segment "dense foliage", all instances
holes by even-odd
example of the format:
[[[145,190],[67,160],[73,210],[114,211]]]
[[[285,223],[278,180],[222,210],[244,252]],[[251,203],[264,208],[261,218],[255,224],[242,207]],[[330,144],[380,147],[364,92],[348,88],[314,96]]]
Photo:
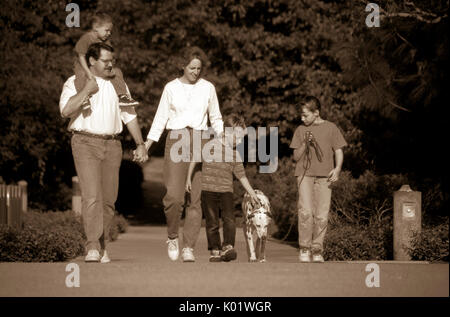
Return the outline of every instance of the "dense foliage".
[[[85,243],[86,239],[82,222],[80,218],[72,211],[60,212],[45,212],[31,211],[23,214],[23,228],[19,230],[4,225],[0,225],[0,261],[11,262],[19,261],[24,262],[48,262],[65,261],[79,256],[83,256],[85,252]],[[110,229],[109,236],[110,241],[116,240],[119,234],[125,232],[128,225],[126,221],[122,216],[116,215],[113,219]]]
[[[245,115],[249,126],[278,126],[280,139],[280,157],[291,155],[288,145],[296,126],[300,123],[296,103],[306,95],[316,95],[323,103],[323,116],[339,125],[350,145],[345,152],[344,168],[357,178],[368,170],[375,174],[402,174],[411,182],[428,184],[433,188],[441,184],[440,200],[448,202],[448,185],[445,181],[443,146],[441,142],[446,118],[443,113],[448,95],[446,87],[448,62],[448,1],[377,1],[382,11],[381,28],[368,28],[365,24],[365,1],[311,0],[214,0],[168,0],[164,1],[120,0],[76,1],[81,10],[81,28],[70,28],[65,25],[67,1],[56,0],[40,1],[8,0],[2,2],[0,25],[0,174],[7,183],[23,179],[29,182],[30,200],[34,205],[51,209],[68,207],[70,179],[75,174],[66,127],[68,122],[60,118],[58,110],[59,97],[63,83],[72,74],[73,48],[80,35],[89,28],[89,19],[95,10],[107,11],[113,16],[115,27],[112,40],[117,50],[117,57],[133,96],[144,105],[138,109],[144,136],[152,122],[164,84],[178,75],[177,56],[186,45],[197,45],[205,49],[211,60],[206,77],[216,85],[222,112],[239,111]],[[131,137],[125,132],[126,141]]]

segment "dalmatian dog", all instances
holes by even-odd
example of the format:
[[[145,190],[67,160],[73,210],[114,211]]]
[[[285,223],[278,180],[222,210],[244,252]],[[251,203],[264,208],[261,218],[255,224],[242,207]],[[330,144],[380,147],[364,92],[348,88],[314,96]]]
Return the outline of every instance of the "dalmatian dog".
[[[265,196],[263,192],[259,190],[255,190],[259,200],[260,204],[259,208],[253,204],[249,194],[247,192],[244,196],[242,204],[242,208],[245,220],[243,228],[247,246],[247,252],[249,256],[249,262],[266,262],[265,255],[265,245],[267,237],[267,229],[272,217],[269,199]],[[256,235],[256,244],[253,242]]]

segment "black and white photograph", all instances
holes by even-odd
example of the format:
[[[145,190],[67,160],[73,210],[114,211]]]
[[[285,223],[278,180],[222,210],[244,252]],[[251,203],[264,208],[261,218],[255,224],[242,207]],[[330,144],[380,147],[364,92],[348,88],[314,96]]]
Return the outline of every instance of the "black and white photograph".
[[[447,301],[449,296],[449,191],[447,111],[449,100],[449,0],[35,0],[3,0],[0,5],[0,300],[18,306],[21,299],[96,299],[105,306],[107,301],[140,298],[170,314],[220,315],[246,312],[280,314],[287,309],[302,313],[301,303],[306,302],[320,310],[321,301],[403,300],[407,307],[416,300]]]

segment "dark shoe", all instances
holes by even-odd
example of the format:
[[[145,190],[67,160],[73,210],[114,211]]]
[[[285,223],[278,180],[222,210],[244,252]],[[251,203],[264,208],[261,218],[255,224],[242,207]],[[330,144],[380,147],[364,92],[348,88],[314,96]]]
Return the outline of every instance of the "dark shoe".
[[[209,262],[221,262],[221,260],[220,251],[218,250],[212,250],[211,253],[209,260]]]
[[[135,101],[134,99],[129,96],[125,94],[119,96],[119,106],[123,107],[124,106],[135,106],[139,105],[139,102]]]
[[[234,246],[228,245],[227,245],[223,247],[223,248],[221,256],[222,261],[228,262],[237,258],[237,253],[233,247]]]

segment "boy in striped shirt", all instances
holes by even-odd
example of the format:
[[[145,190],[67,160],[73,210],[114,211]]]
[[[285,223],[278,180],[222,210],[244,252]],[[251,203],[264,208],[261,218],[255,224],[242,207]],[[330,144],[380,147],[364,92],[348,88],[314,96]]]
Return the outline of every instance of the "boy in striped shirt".
[[[246,129],[243,117],[233,114],[226,117],[224,121],[225,132],[221,138],[214,139],[206,144],[202,152],[202,186],[201,203],[206,222],[206,230],[208,245],[208,249],[211,253],[210,262],[230,261],[237,259],[237,254],[234,248],[236,231],[233,194],[233,173],[250,195],[254,203],[258,204],[258,198],[246,176],[243,164],[236,147],[242,140],[243,135],[242,131]],[[198,162],[191,162],[188,173],[186,184],[186,190],[189,192],[191,188],[191,179],[194,168]],[[223,221],[223,241],[221,244],[221,239],[219,231],[219,210],[220,208]],[[205,151],[207,145],[210,152]],[[205,152],[210,155],[204,156]]]

